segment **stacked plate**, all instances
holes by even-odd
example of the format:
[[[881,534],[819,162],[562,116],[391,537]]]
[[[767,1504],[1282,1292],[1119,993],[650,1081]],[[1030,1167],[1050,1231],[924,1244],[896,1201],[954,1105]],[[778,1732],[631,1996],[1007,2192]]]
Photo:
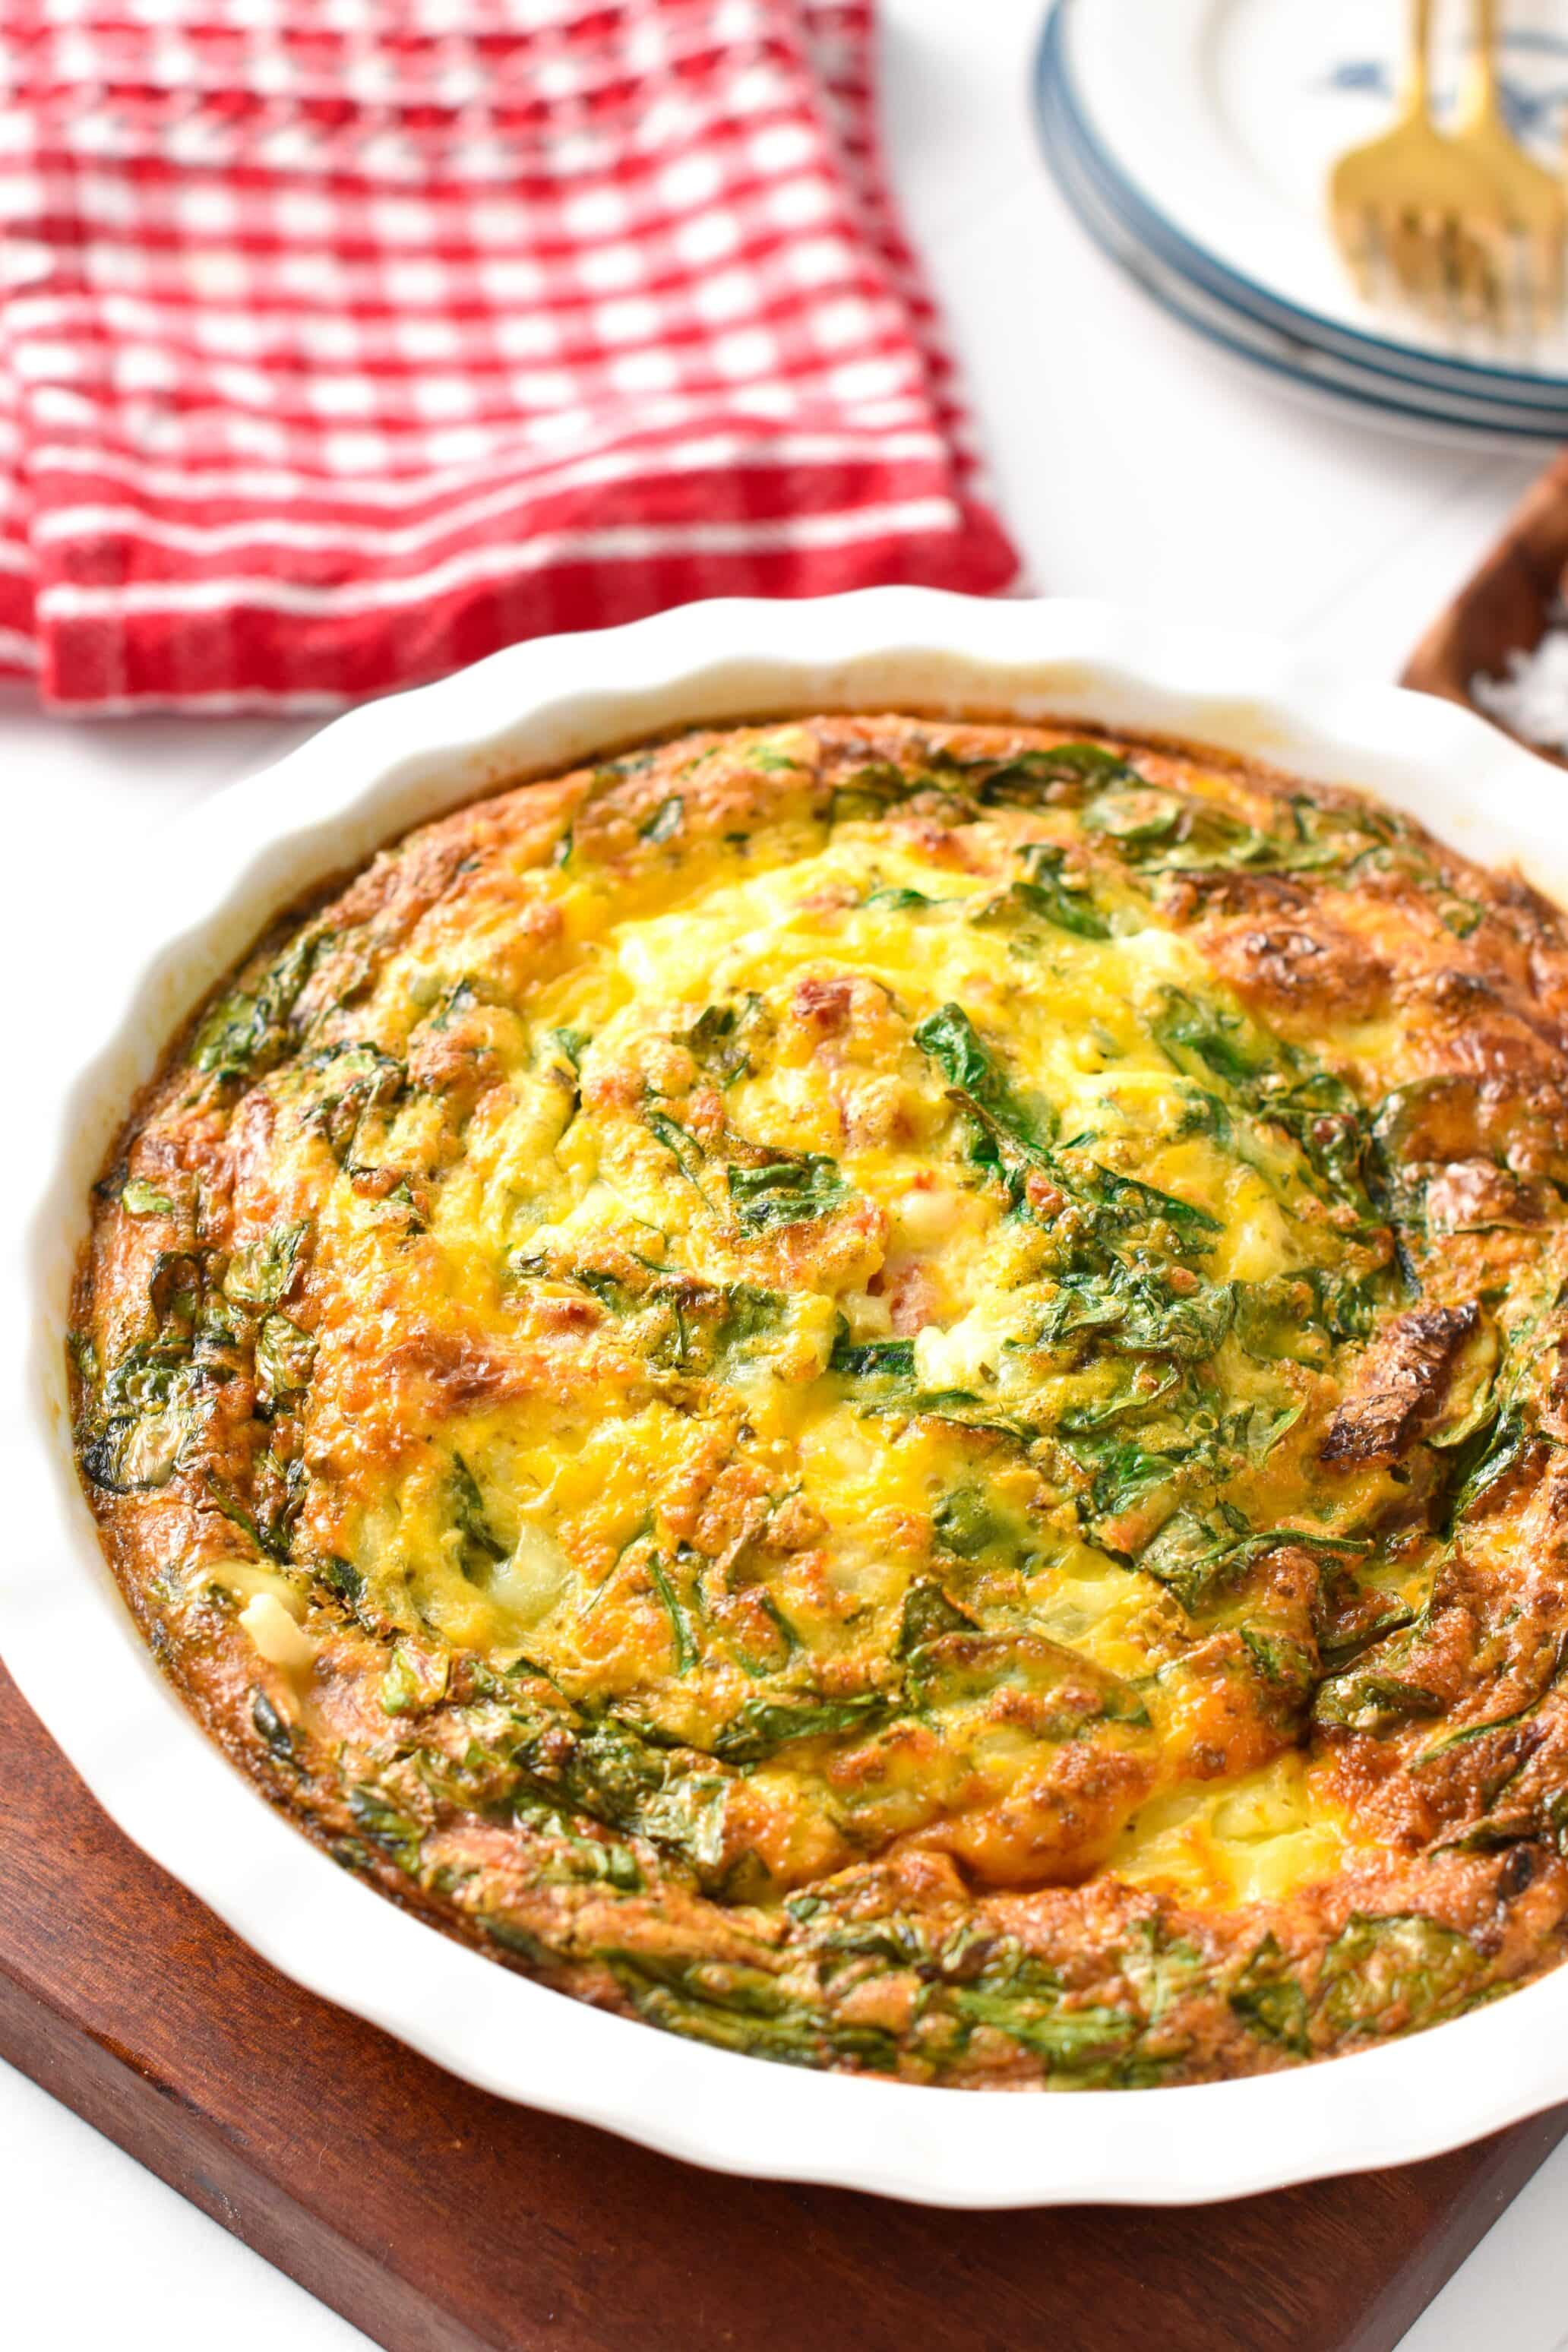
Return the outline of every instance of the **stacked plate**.
[[[1162,306],[1207,339],[1316,400],[1419,433],[1489,443],[1568,441],[1568,321],[1504,339],[1366,305],[1351,286],[1327,232],[1322,190],[1333,158],[1390,122],[1406,15],[1403,0],[1058,0],[1043,34],[1035,94],[1045,151],[1069,205],[1090,235]],[[1515,129],[1543,162],[1560,163],[1568,119],[1568,22],[1561,0],[1510,0],[1502,52],[1504,99]],[[1440,23],[1434,91],[1441,108],[1457,84],[1467,11],[1455,8]]]

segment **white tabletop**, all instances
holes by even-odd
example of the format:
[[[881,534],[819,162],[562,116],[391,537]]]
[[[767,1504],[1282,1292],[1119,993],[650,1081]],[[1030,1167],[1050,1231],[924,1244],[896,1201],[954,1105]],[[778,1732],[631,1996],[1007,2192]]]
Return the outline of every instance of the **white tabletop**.
[[[1373,676],[1388,677],[1493,537],[1534,469],[1532,462],[1409,441],[1320,415],[1170,325],[1090,247],[1063,207],[1037,155],[1028,112],[1028,69],[1042,0],[886,0],[885,131],[900,191],[966,365],[994,465],[996,492],[1040,590],[1111,595],[1211,623],[1286,634]],[[344,2352],[367,2341],[37,2089],[0,2064],[0,2231],[9,2341],[64,2352],[113,2339],[121,2352],[178,2352],[220,2339],[227,2352]],[[0,703],[0,761],[9,818],[32,836],[13,874],[47,875],[53,853],[112,857],[116,845],[299,740],[300,727],[265,720],[66,723]],[[1552,2222],[1568,2186],[1565,2144],[1408,2336],[1403,2352],[1562,2352],[1568,2344],[1568,2246]],[[57,919],[46,889],[12,907],[5,938],[18,982],[47,962]],[[92,2215],[91,2261],[82,2261],[82,2214]]]

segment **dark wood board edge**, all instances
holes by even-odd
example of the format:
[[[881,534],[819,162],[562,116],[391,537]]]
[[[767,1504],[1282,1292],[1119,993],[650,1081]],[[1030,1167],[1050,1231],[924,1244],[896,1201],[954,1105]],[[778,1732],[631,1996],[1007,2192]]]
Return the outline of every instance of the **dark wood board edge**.
[[[1347,2338],[1343,2352],[1391,2352],[1568,2133],[1568,2109],[1556,2108],[1459,2153],[1468,2168],[1464,2193],[1415,2246],[1407,2261],[1394,2271],[1357,2330]]]
[[[1505,733],[1515,734],[1489,711],[1480,711],[1469,691],[1476,676],[1497,677],[1507,673],[1510,653],[1534,651],[1563,597],[1568,560],[1568,452],[1553,461],[1530,488],[1481,564],[1431,625],[1404,667],[1401,684],[1474,709]],[[1568,759],[1514,734],[1529,750],[1557,765],[1568,767]]]
[[[843,2192],[719,2178],[477,2092],[278,1976],[111,1827],[0,1674],[0,2053],[390,2352],[763,2352],[800,2336],[825,2352],[1389,2352],[1568,2126],[1568,2109],[1433,2162],[1210,2208],[944,2214]]]
[[[497,2352],[458,2321],[293,2199],[224,2139],[205,2115],[181,2099],[174,2086],[140,2065],[132,2051],[95,2040],[27,1996],[11,1978],[0,1971],[0,2054],[256,2252],[391,2352]]]

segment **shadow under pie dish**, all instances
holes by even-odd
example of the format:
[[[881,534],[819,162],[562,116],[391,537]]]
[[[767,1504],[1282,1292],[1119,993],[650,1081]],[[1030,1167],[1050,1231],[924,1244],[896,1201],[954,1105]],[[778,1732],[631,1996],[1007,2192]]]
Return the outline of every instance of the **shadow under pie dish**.
[[[1558,1961],[1568,1905],[1563,1444],[1567,944],[1557,911],[1521,882],[1475,866],[1387,805],[1231,755],[1104,729],[869,713],[681,731],[439,816],[277,925],[198,1012],[122,1129],[101,1173],[72,1318],[77,1459],[118,1577],[162,1665],[232,1757],[351,1871],[546,1984],[727,2050],[959,2087],[1156,2086],[1279,2070],[1458,2015]]]

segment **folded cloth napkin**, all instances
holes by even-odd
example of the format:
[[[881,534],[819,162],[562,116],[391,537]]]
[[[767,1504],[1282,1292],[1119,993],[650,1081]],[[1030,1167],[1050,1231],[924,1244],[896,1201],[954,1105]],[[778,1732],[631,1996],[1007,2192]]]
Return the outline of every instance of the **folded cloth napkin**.
[[[693,596],[815,593],[899,579],[993,591],[1012,578],[1016,557],[985,501],[941,329],[892,206],[875,141],[868,0],[10,0],[0,15],[0,667],[63,709],[320,707],[433,676],[528,635],[622,621]]]

